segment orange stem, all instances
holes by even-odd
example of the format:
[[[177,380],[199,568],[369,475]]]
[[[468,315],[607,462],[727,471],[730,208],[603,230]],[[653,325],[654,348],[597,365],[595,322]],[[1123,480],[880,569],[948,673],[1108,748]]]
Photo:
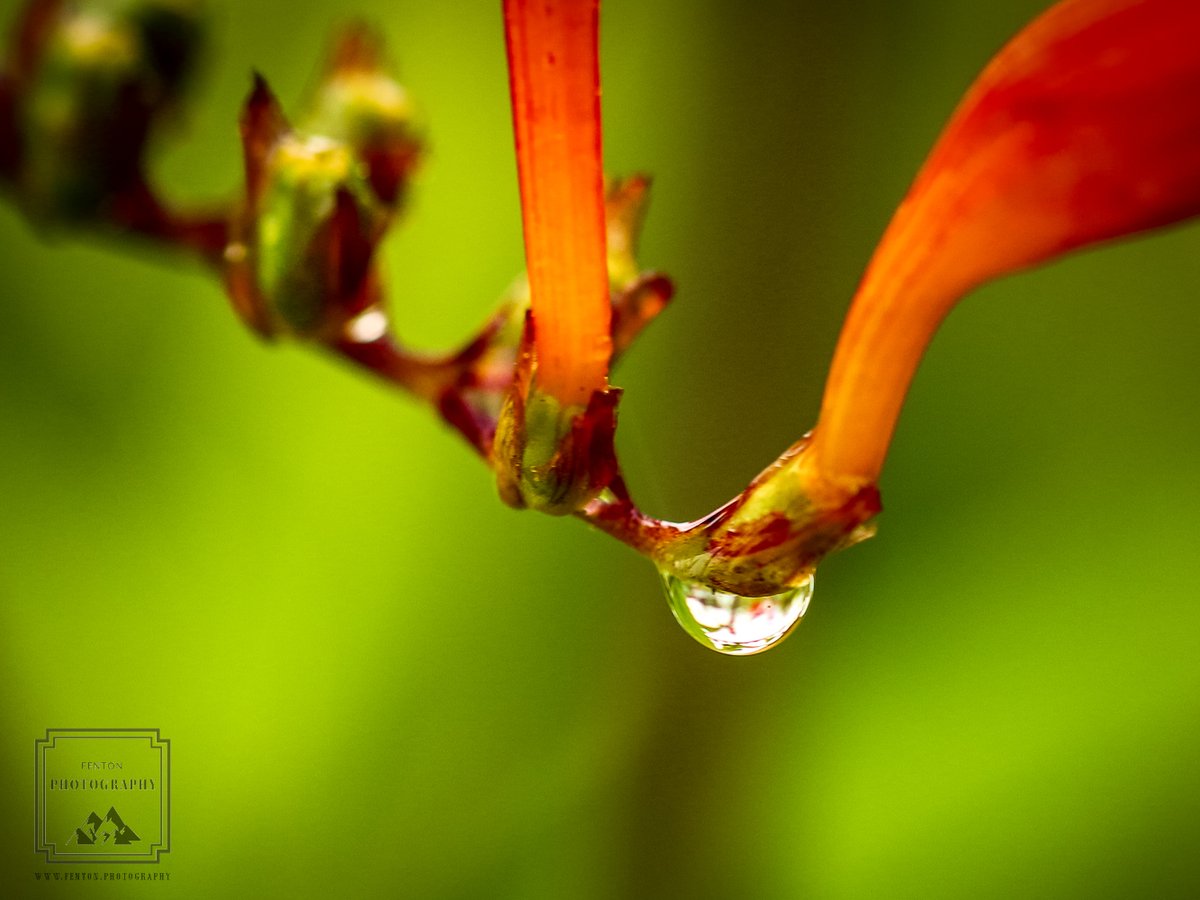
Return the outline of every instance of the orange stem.
[[[1175,222],[1200,212],[1200,4],[1195,0],[1065,0],[1028,26],[992,61],[963,100],[884,235],[856,295],[837,345],[811,450],[817,479],[851,490],[874,481],[880,472],[903,400],[922,354],[944,316],[964,294],[986,281],[1092,243]]]
[[[504,0],[504,11],[526,256],[535,331],[538,388],[566,405],[585,405],[594,391],[605,389],[612,347],[610,332],[611,309],[606,256],[606,230],[601,142],[598,46],[598,0]]]

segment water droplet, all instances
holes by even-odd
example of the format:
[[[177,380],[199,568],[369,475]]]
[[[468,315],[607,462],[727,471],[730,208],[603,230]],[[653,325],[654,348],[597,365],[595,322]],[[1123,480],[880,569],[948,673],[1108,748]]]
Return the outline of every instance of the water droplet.
[[[224,257],[226,261],[232,264],[239,264],[246,261],[248,254],[247,246],[241,242],[231,242],[224,249]]]
[[[780,594],[757,597],[747,597],[716,589],[701,582],[686,580],[667,572],[661,572],[669,604],[674,616],[687,633],[707,647],[728,655],[750,655],[766,650],[781,641],[804,615],[813,592],[813,577],[811,573],[797,586]]]
[[[346,323],[344,333],[349,340],[359,343],[369,343],[382,339],[387,333],[389,324],[386,314],[377,306],[366,310]]]

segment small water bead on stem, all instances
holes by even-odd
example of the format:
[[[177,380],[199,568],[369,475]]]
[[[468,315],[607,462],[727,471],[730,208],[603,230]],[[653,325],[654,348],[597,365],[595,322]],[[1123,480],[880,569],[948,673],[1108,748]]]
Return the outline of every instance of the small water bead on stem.
[[[741,656],[756,654],[775,646],[791,632],[806,612],[812,595],[814,580],[811,572],[794,587],[779,594],[755,597],[745,596],[717,589],[701,582],[683,579],[668,571],[660,571],[670,608],[676,619],[686,632],[703,645],[726,655]]]

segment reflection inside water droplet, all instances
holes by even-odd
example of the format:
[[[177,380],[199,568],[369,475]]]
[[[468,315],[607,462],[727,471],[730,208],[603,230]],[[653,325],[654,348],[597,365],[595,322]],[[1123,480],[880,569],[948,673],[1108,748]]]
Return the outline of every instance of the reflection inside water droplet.
[[[781,641],[803,616],[809,604],[813,589],[813,577],[811,573],[797,586],[780,594],[758,597],[747,597],[719,590],[699,582],[682,579],[668,572],[661,572],[670,608],[684,630],[705,646],[727,655],[751,655],[767,649]]]

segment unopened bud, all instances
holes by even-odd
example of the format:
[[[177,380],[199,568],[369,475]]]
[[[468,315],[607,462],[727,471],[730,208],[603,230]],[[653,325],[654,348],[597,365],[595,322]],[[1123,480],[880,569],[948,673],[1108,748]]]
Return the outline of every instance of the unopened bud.
[[[233,230],[235,240],[226,255],[231,289],[238,309],[264,335],[284,333],[305,337],[329,336],[372,303],[371,260],[384,225],[384,214],[366,180],[364,165],[346,143],[321,135],[310,135],[291,130],[264,82],[259,78],[243,116],[242,127],[247,169],[247,198]]]
[[[199,3],[192,0],[128,0],[116,3],[89,2],[66,4],[37,0],[27,8],[15,65],[6,75],[4,89],[11,94],[8,105],[16,147],[10,172],[25,208],[42,220],[90,220],[104,216],[111,202],[141,182],[145,147],[155,122],[172,106],[186,80],[202,38],[203,24]]]
[[[311,100],[308,114],[300,122],[300,127],[308,133],[324,135],[346,143],[366,165],[366,176],[380,201],[389,207],[398,203],[418,158],[420,146],[413,123],[414,111],[408,92],[392,75],[384,60],[382,41],[375,32],[362,24],[347,29],[337,41],[325,74]]]

